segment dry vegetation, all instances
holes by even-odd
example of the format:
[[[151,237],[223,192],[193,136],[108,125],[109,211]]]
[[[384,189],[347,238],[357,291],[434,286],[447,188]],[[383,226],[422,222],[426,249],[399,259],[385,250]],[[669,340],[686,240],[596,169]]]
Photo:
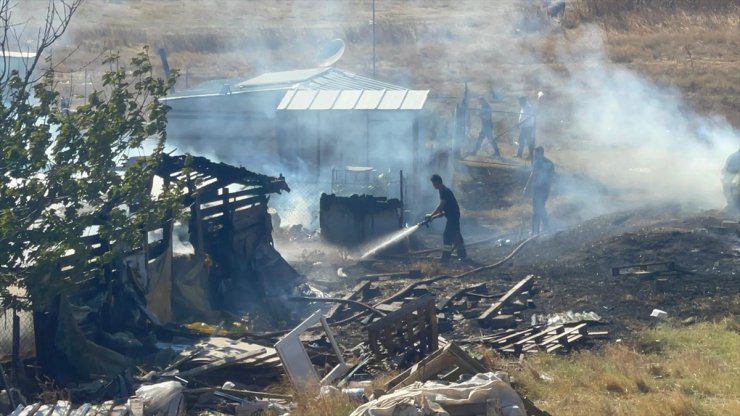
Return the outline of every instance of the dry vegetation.
[[[549,85],[544,72],[563,74],[593,58],[603,40],[610,61],[642,73],[662,85],[676,88],[686,94],[690,104],[701,111],[725,116],[736,126],[740,126],[740,36],[740,3],[732,0],[569,0],[563,25],[548,21],[539,32],[521,30],[524,17],[520,1],[432,0],[376,3],[377,75],[384,80],[434,90],[435,107],[449,113],[453,101],[444,97],[460,96],[466,81],[474,93],[497,93],[507,106],[514,106],[510,97],[543,89],[557,93],[558,85]],[[339,36],[347,41],[347,52],[338,66],[362,74],[372,74],[371,0],[326,1],[320,8],[310,1],[231,1],[133,0],[123,1],[88,0],[68,34],[66,46],[54,52],[58,57],[77,50],[60,68],[74,73],[63,89],[81,100],[83,68],[94,74],[99,56],[109,48],[129,55],[147,43],[154,49],[164,46],[170,53],[170,65],[188,74],[180,78],[180,88],[208,79],[256,75],[264,71],[309,67],[322,42]],[[589,25],[596,25],[601,32],[597,40]],[[42,0],[28,0],[29,6]]]
[[[540,355],[525,361],[523,366],[509,366],[519,388],[544,409],[557,414],[580,415],[719,415],[740,414],[740,366],[740,335],[736,318],[716,323],[706,323],[688,327],[662,327],[642,333],[638,342],[632,344],[612,344],[600,351],[585,351],[566,357]]]
[[[518,391],[532,400],[542,409],[556,415],[586,416],[597,415],[628,416],[703,416],[740,414],[740,347],[740,322],[735,318],[728,318],[719,322],[688,326],[667,324],[638,334],[635,341],[611,344],[600,350],[581,351],[567,356],[541,354],[525,358],[522,362],[501,357],[483,346],[474,351],[489,367],[509,372]],[[318,399],[312,395],[296,394],[297,409],[294,414],[299,416],[328,415],[348,415],[358,405],[342,395],[334,394]],[[375,382],[374,387],[381,387],[383,382]]]

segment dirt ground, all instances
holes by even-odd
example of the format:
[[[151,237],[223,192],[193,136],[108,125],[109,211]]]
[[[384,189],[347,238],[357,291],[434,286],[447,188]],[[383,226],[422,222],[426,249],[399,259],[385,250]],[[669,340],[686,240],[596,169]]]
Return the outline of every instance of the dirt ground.
[[[519,326],[527,326],[533,314],[548,314],[566,312],[596,312],[613,340],[630,337],[630,333],[656,325],[660,321],[649,316],[653,309],[665,310],[672,321],[678,324],[715,320],[740,313],[740,239],[732,220],[719,211],[692,211],[669,204],[622,211],[584,221],[561,219],[560,226],[531,240],[509,261],[497,268],[458,279],[444,279],[425,287],[439,301],[464,286],[485,282],[487,294],[502,294],[526,275],[536,275],[534,306],[521,312]],[[419,269],[424,276],[416,279],[390,279],[372,284],[378,293],[364,301],[371,304],[391,295],[415,280],[441,275],[453,276],[480,266],[495,263],[505,257],[523,240],[529,237],[528,224],[522,225],[510,218],[500,218],[494,223],[483,224],[470,215],[463,223],[470,261],[443,265],[438,261],[442,223],[413,235],[413,250],[408,254],[360,262],[340,257],[336,249],[324,247],[315,251],[323,256],[318,263],[315,258],[295,259],[293,263],[308,276],[313,285],[339,298],[366,275]],[[656,262],[674,262],[680,272],[670,276],[657,276],[668,279],[666,288],[656,288],[655,278],[641,278],[635,275],[612,276],[612,268]],[[442,337],[455,340],[492,333],[490,329],[480,328],[475,319],[447,313],[442,321],[449,320],[452,325],[440,324]],[[339,330],[340,338],[351,347],[363,340],[363,326],[354,324]],[[496,299],[468,299],[471,309],[487,306]],[[475,188],[477,180],[473,180],[461,189]],[[465,193],[460,199],[471,201],[474,194]],[[472,207],[486,202],[474,201]]]

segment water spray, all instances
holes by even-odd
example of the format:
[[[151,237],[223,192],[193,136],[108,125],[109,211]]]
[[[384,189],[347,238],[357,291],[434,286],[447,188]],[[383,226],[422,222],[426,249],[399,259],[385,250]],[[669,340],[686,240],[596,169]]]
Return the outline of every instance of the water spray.
[[[382,242],[362,255],[360,259],[363,260],[369,258],[406,238],[424,226],[428,227],[431,222],[433,221],[434,217],[428,216],[422,221],[415,225],[395,232],[385,237]]]

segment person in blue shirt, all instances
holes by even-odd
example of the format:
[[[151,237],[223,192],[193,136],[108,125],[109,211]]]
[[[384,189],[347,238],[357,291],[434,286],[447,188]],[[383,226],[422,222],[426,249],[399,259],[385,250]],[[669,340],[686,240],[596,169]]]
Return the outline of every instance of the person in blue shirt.
[[[479,114],[481,122],[481,127],[475,148],[472,154],[477,154],[485,138],[487,138],[490,142],[494,150],[494,157],[500,157],[500,152],[493,134],[492,107],[491,107],[484,97],[479,97],[479,101],[480,105]]]
[[[530,191],[532,192],[532,205],[533,209],[532,220],[532,233],[537,235],[540,231],[540,222],[546,231],[549,227],[549,220],[545,205],[548,198],[555,171],[553,162],[548,159],[544,156],[544,148],[540,146],[534,149],[534,160],[532,166],[532,170],[524,190],[525,194]]]

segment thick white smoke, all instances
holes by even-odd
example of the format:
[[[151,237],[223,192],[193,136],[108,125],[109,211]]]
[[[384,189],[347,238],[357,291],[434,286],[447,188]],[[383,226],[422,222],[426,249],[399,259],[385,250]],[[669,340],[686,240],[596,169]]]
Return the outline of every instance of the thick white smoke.
[[[679,91],[658,86],[635,72],[610,63],[605,55],[600,30],[594,27],[588,30],[580,42],[588,42],[597,46],[587,59],[588,63],[575,65],[568,61],[568,54],[564,53],[560,56],[569,69],[567,77],[553,77],[551,82],[560,82],[569,93],[572,104],[568,132],[583,144],[581,151],[565,152],[558,158],[562,164],[571,164],[609,187],[622,191],[623,201],[633,204],[660,202],[680,203],[697,208],[722,208],[724,203],[720,180],[720,173],[727,156],[738,149],[740,138],[739,132],[719,116],[713,118],[700,115],[689,107]],[[547,132],[540,132],[546,138]]]
[[[431,88],[431,96],[461,94],[464,81],[470,81],[471,96],[496,94],[503,100],[494,104],[497,110],[518,111],[515,98],[523,93],[533,99],[538,90],[545,91],[537,139],[561,170],[579,172],[599,183],[598,189],[612,188],[622,204],[618,205],[581,182],[564,183],[562,198],[574,198],[593,208],[589,216],[618,208],[656,202],[675,202],[703,208],[720,208],[724,205],[720,183],[720,171],[727,156],[738,149],[740,138],[737,129],[719,117],[702,115],[691,109],[677,90],[656,85],[641,74],[609,61],[603,28],[585,25],[575,30],[531,32],[522,29],[521,1],[429,0],[398,3],[377,2],[377,66],[379,79],[421,89]],[[272,4],[258,2],[256,7],[242,2],[210,1],[179,5],[171,11],[172,20],[186,22],[182,28],[136,27],[124,18],[166,6],[150,1],[111,4],[90,0],[89,5],[105,7],[104,20],[124,33],[137,33],[154,47],[163,46],[173,51],[172,67],[191,67],[197,59],[215,60],[209,72],[249,77],[268,71],[311,67],[311,58],[324,40],[340,37],[347,41],[347,52],[337,66],[365,75],[371,74],[371,1],[289,1]],[[260,160],[260,167],[240,155],[245,155],[247,143],[211,140],[201,143],[170,143],[175,147],[272,175],[283,173],[290,184],[306,176],[300,167],[282,165],[279,160]],[[174,41],[179,30],[189,42],[196,42],[198,34],[230,37],[233,53],[243,55],[248,65],[241,71],[214,64],[217,56],[177,54],[177,49],[189,46]],[[433,98],[428,102],[436,108],[455,106],[455,99],[435,103]],[[544,120],[548,117],[563,121],[556,129]],[[448,132],[433,132],[437,140],[449,140]],[[451,117],[451,108],[439,110],[437,117]],[[215,125],[208,129],[215,134],[229,126]],[[389,149],[370,148],[382,157]],[[90,34],[90,22],[82,24]],[[82,17],[91,13],[82,9]]]

